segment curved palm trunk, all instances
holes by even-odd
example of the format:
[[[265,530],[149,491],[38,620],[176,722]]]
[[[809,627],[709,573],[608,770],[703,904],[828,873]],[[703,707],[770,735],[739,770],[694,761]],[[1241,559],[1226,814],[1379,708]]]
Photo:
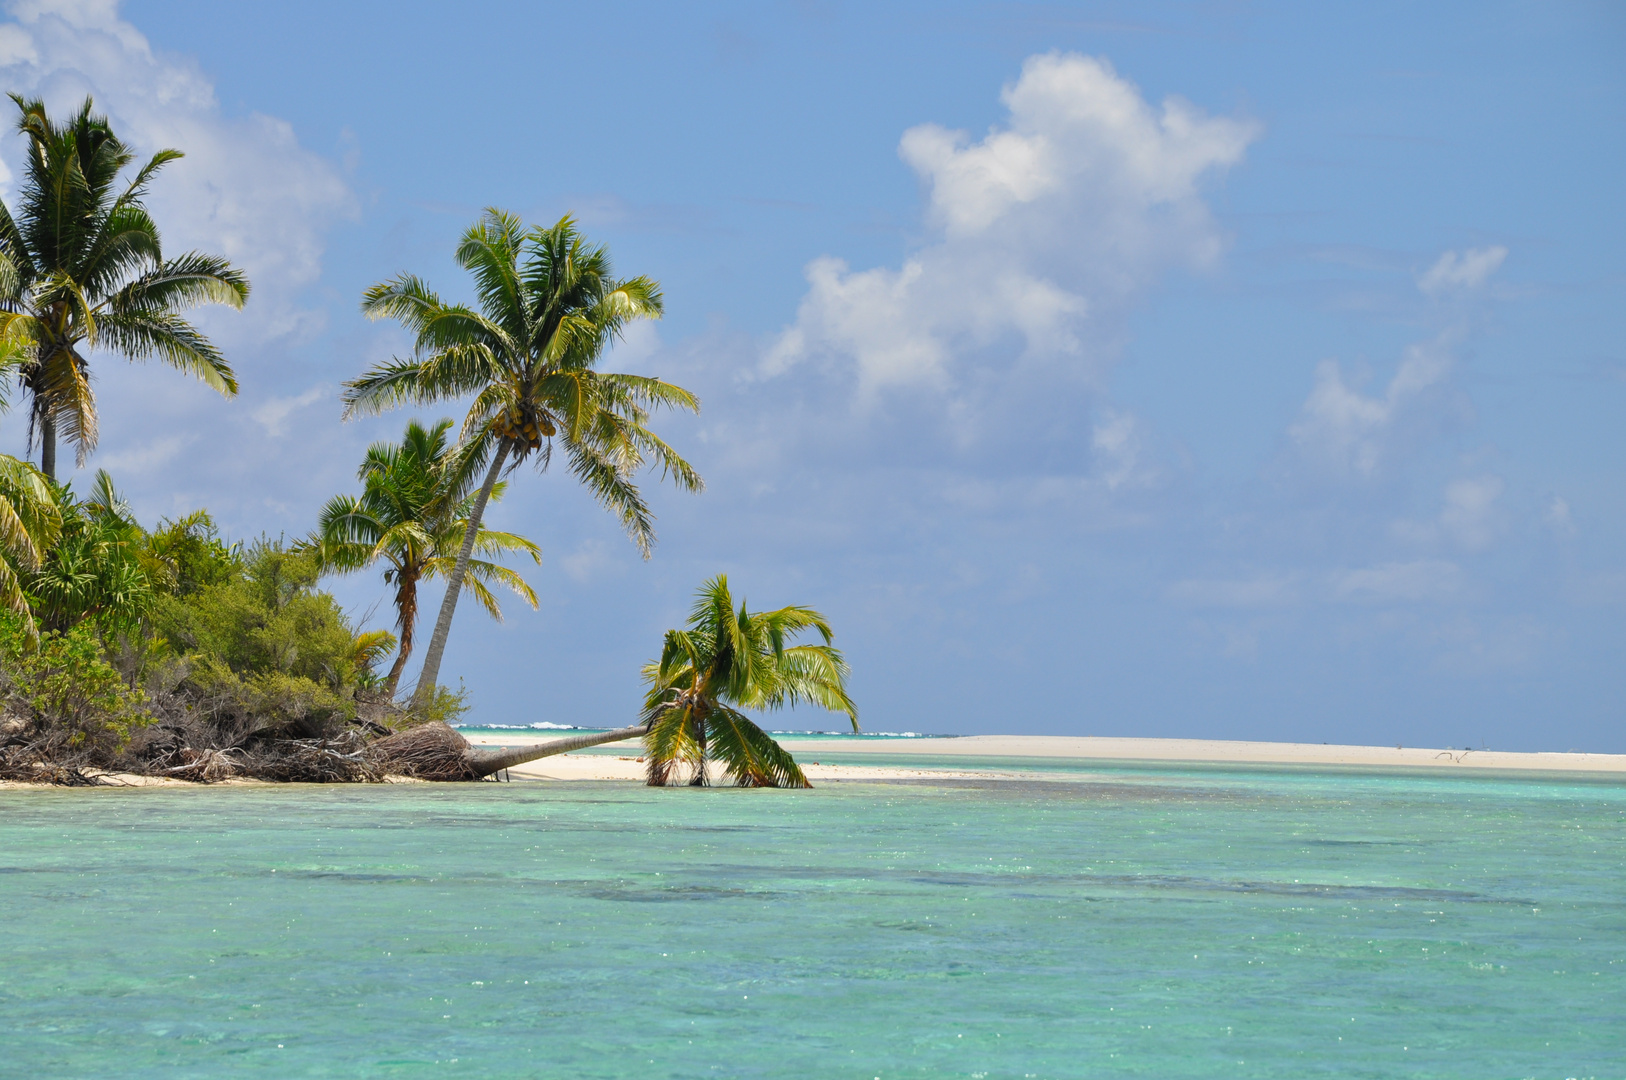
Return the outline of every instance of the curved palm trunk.
[[[641,737],[648,732],[648,723],[638,724],[606,732],[564,738],[530,746],[489,750],[471,748],[465,751],[464,758],[476,777],[489,776],[499,771],[545,757],[552,756],[596,745]]]
[[[428,702],[437,684],[439,670],[454,611],[487,503],[510,449],[510,441],[505,437],[500,442],[484,483],[476,499],[454,569],[447,583],[446,590],[415,690],[411,705],[412,711],[420,711]]]
[[[54,482],[56,478],[56,426],[53,418],[48,412],[40,416],[39,429],[41,448],[41,471]]]
[[[698,746],[698,761],[695,775],[691,780],[689,786],[709,786],[707,739],[708,734],[707,717],[703,715],[697,723],[696,741]]]
[[[417,576],[403,572],[399,575],[396,596],[399,635],[398,642],[398,654],[388,674],[384,689],[387,696],[393,699],[406,664],[413,648],[413,634],[417,612],[416,588]]]

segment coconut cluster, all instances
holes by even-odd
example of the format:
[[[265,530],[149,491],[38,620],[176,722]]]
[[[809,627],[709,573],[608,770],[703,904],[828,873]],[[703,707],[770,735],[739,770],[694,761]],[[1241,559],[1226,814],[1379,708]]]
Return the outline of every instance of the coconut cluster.
[[[532,405],[509,407],[493,421],[493,431],[497,435],[523,445],[530,450],[539,450],[544,440],[556,435],[556,427],[548,416],[539,413]]]

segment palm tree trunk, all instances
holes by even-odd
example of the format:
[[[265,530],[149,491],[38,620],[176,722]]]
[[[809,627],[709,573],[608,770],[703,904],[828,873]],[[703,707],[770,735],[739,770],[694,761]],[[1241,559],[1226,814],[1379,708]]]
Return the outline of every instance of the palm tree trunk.
[[[642,723],[606,732],[576,736],[524,747],[483,750],[469,748],[463,756],[477,777],[489,776],[499,771],[542,758],[600,744],[641,737],[649,731],[648,724]]]
[[[386,696],[393,700],[407,660],[413,648],[413,634],[417,613],[416,590],[417,577],[408,575],[405,570],[398,570],[398,583],[396,599],[399,632],[398,654],[388,674],[384,689]]]
[[[487,503],[510,449],[510,441],[504,437],[499,443],[487,476],[475,502],[453,572],[448,580],[443,600],[410,707],[415,712],[421,712],[432,696],[438,680],[438,673],[456,604]]]
[[[56,428],[54,417],[47,412],[40,416],[39,428],[41,447],[41,471],[51,480],[56,480]]]
[[[698,746],[698,762],[695,775],[691,780],[689,786],[709,786],[707,737],[708,733],[706,717],[702,716],[697,723],[696,741]]]

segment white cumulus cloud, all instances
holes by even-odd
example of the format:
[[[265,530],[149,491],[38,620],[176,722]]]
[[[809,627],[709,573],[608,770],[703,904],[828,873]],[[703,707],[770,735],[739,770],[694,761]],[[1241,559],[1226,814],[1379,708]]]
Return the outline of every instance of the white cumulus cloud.
[[[1201,180],[1238,162],[1259,131],[1251,121],[1212,116],[1173,96],[1155,108],[1104,60],[1053,52],[1029,58],[1002,96],[1009,120],[979,140],[932,124],[912,128],[901,137],[900,157],[915,170],[928,190],[927,218],[936,238],[897,267],[853,270],[839,258],[821,257],[807,267],[809,287],[795,321],[776,341],[762,364],[769,375],[814,356],[853,366],[861,400],[887,387],[910,384],[952,389],[959,358],[1007,339],[1029,360],[1071,363],[1085,370],[1100,362],[1089,346],[1110,336],[1128,301],[1169,266],[1209,264],[1221,250],[1222,238],[1200,193]]]
[[[198,249],[225,256],[248,273],[255,292],[243,317],[218,321],[220,337],[238,335],[258,341],[289,334],[298,340],[320,329],[319,316],[299,305],[295,293],[318,279],[327,231],[336,220],[356,213],[355,199],[331,161],[302,147],[287,122],[258,113],[236,119],[222,115],[211,81],[189,60],[160,55],[134,26],[120,18],[113,0],[27,0],[8,5],[15,22],[0,24],[0,70],[7,88],[26,96],[41,95],[56,116],[75,108],[89,94],[113,122],[115,131],[143,157],[165,147],[181,149],[187,157],[166,167],[147,199],[163,232],[166,251]],[[13,170],[0,177],[8,199],[14,198]],[[22,152],[21,143],[13,138],[4,149],[12,156]]]

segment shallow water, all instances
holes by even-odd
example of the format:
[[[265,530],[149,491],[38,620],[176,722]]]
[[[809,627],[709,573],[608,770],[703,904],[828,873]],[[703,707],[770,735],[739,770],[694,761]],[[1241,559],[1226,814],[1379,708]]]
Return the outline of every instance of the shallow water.
[[[829,784],[810,792],[651,790],[631,785],[506,784],[0,792],[0,1076],[934,1077],[1626,1077],[1626,787],[1617,783],[1125,767],[1025,783]]]

